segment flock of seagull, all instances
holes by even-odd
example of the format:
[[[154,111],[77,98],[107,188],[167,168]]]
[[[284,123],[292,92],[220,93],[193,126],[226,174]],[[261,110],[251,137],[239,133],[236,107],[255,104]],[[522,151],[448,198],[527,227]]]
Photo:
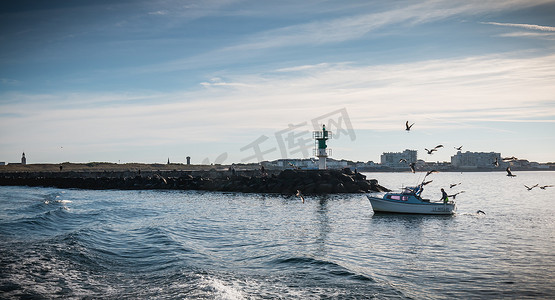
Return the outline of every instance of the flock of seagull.
[[[424,148],[428,155],[433,155],[433,153],[439,149],[445,147],[440,144],[430,149]],[[549,187],[553,187],[553,185],[549,185],[539,186],[539,184],[529,187],[524,185],[527,189],[529,191],[536,187],[544,190]],[[512,156],[510,157],[506,157],[502,158],[502,161],[507,162],[518,160],[518,158]],[[406,121],[405,126],[405,130],[409,133],[415,123],[409,125],[409,121]],[[505,176],[512,177],[516,177],[516,175],[511,172],[510,165],[506,169],[507,175]],[[415,165],[415,161],[408,164],[412,173],[416,173]],[[497,156],[492,164],[496,167],[499,167],[499,161]],[[454,147],[455,150],[461,151],[463,147],[462,145],[458,147]],[[437,172],[434,170],[428,172],[424,178],[424,180],[432,172]],[[407,163],[407,159],[400,159],[399,163],[403,162]],[[464,191],[452,195],[448,195],[455,198],[457,194],[463,193]],[[459,184],[451,184],[450,187],[451,188]],[[423,182],[423,185],[430,183],[431,181],[427,182]]]
[[[398,163],[408,163],[412,173],[416,173],[416,166],[415,162],[409,162],[405,159],[400,159]],[[547,185],[539,186],[539,184],[535,184],[534,186],[530,186],[524,185],[528,191],[530,191],[537,187],[543,190],[549,187],[553,187],[553,185]],[[429,170],[426,174],[421,185],[423,186],[428,184],[432,182],[433,180],[426,181],[426,177],[434,173],[439,172],[435,170]],[[444,147],[441,143],[433,148],[429,149],[425,148],[426,153],[430,155],[439,149]],[[518,158],[513,156],[501,158],[503,162],[519,160]],[[409,125],[409,121],[406,121],[405,126],[405,130],[409,133],[415,123]],[[304,204],[305,201],[304,196],[300,190],[297,190],[295,195],[301,199]],[[506,167],[507,177],[515,177],[517,176],[511,173],[510,167]],[[466,193],[464,190],[447,196],[455,199],[458,194]],[[499,167],[499,162],[497,156],[492,164],[496,167]],[[449,188],[451,189],[461,184],[462,183],[457,183],[453,184],[450,184]],[[461,151],[463,147],[462,145],[458,147],[454,147],[457,151]],[[480,210],[476,213],[481,213],[486,214]],[[293,167],[298,168],[290,163],[289,163]]]
[[[441,148],[444,148],[444,145],[440,144],[430,149],[425,148],[426,153],[430,155],[431,155],[436,151]],[[412,173],[416,173],[415,162],[410,162],[409,164],[406,159],[401,159],[400,158],[399,163],[408,163],[410,168]],[[432,173],[436,173],[439,171],[433,170],[429,170],[424,177],[423,182],[420,184],[423,186],[428,184],[432,182],[433,180],[426,181],[426,177],[432,174]],[[409,133],[412,127],[415,123],[413,123],[409,125],[409,121],[406,121],[405,126],[405,130]],[[462,193],[466,193],[465,192],[464,190],[450,195],[447,197],[451,197],[455,200],[456,196]],[[456,183],[454,184],[450,184],[450,189],[461,184],[462,183]],[[461,151],[463,147],[462,145],[458,147],[454,147],[455,150]]]
[[[533,188],[538,187],[541,189],[545,190],[548,187],[553,187],[553,185],[549,185],[539,186],[539,184],[535,184],[534,186],[529,187],[526,185],[524,185],[528,191],[531,191]]]

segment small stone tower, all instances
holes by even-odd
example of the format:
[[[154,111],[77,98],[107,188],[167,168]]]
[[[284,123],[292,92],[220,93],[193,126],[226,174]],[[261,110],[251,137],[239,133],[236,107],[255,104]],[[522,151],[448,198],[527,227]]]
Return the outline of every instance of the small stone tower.
[[[187,165],[190,165],[191,159],[192,158],[188,156],[186,157]]]
[[[24,165],[26,165],[26,160],[25,153],[23,152],[21,160],[21,164]]]

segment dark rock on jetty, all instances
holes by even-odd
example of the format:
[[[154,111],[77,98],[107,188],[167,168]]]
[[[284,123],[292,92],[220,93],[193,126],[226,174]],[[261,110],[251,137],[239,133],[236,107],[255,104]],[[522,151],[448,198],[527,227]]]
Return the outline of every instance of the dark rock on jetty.
[[[43,186],[63,188],[136,190],[145,189],[164,189],[217,191],[255,193],[269,193],[292,194],[299,190],[305,195],[316,194],[345,193],[362,193],[374,191],[387,191],[389,190],[379,185],[376,179],[367,180],[365,175],[352,172],[349,168],[342,170],[285,170],[278,173],[266,173],[262,174],[258,171],[222,171],[176,172],[143,172],[143,174],[129,171],[121,172],[36,172],[4,173],[0,174],[0,185],[27,186]]]

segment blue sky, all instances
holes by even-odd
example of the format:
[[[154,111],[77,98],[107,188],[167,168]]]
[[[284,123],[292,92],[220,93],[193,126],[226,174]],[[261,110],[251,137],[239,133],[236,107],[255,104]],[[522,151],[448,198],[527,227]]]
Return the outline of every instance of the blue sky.
[[[24,150],[30,163],[87,162],[91,161],[126,162],[184,162],[187,155],[194,162],[226,163],[312,156],[312,131],[324,122],[336,137],[329,142],[333,158],[379,162],[381,152],[400,152],[406,149],[418,150],[418,157],[430,161],[449,161],[456,147],[463,145],[463,151],[494,152],[541,162],[555,161],[555,1],[230,1],[153,1],[14,1],[0,5],[0,161],[17,162]],[[446,146],[430,156],[423,150],[439,144]],[[404,131],[405,121],[416,123],[410,133]]]

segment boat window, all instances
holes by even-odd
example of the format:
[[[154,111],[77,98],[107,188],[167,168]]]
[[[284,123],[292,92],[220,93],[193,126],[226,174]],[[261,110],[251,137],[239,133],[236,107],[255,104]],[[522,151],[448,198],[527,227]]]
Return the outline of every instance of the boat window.
[[[390,197],[389,198],[393,200],[400,200],[400,196],[398,195],[390,195]]]
[[[405,201],[409,200],[408,199],[408,196],[402,196],[402,200]]]

